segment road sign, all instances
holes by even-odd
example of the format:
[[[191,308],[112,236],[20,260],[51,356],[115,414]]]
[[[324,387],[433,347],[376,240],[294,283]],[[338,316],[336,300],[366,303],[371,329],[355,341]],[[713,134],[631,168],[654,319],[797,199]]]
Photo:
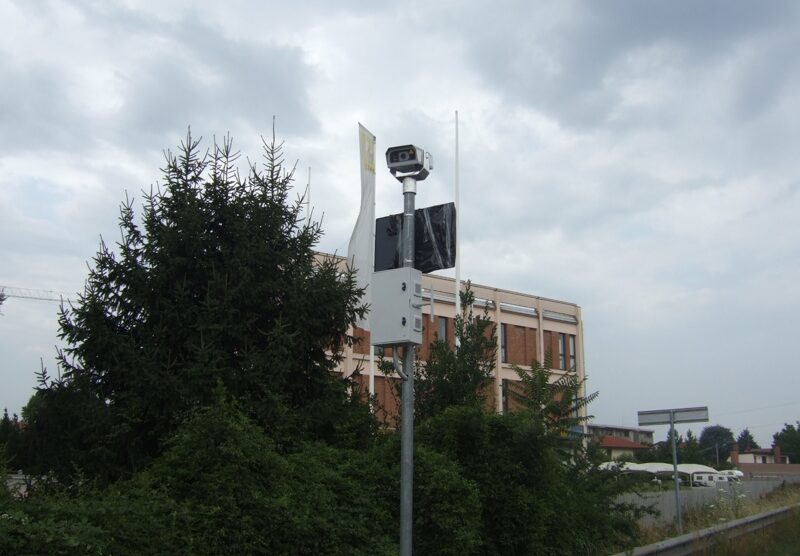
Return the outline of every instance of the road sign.
[[[690,408],[685,408],[643,411],[638,412],[638,420],[639,426],[648,425],[656,425],[676,423],[703,422],[707,422],[709,419],[707,407],[692,407]]]
[[[708,421],[708,407],[702,407],[680,408],[642,411],[638,411],[638,425],[654,425],[669,424],[672,448],[673,466],[673,475],[675,483],[676,509],[676,520],[679,535],[683,535],[682,510],[680,492],[680,483],[677,466],[678,464],[677,455],[676,436],[674,428],[676,423],[703,422]]]

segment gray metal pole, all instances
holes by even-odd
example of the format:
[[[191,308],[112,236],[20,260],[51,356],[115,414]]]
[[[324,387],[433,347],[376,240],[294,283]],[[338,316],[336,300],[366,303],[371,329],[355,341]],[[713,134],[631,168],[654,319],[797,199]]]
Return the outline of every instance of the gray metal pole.
[[[677,446],[675,429],[674,424],[674,411],[670,410],[670,433],[672,440],[672,445],[673,467],[675,485],[676,507],[676,516],[678,532],[679,535],[683,535],[681,501],[680,494],[680,482],[678,474],[677,461]]]
[[[414,344],[406,343],[403,365],[405,377],[402,388],[401,457],[401,527],[400,550],[401,556],[411,556],[413,546],[413,464],[414,388]],[[415,247],[414,242],[414,222],[416,183],[415,178],[405,177],[403,181],[404,208],[403,223],[403,236],[402,251],[404,267],[413,267]]]

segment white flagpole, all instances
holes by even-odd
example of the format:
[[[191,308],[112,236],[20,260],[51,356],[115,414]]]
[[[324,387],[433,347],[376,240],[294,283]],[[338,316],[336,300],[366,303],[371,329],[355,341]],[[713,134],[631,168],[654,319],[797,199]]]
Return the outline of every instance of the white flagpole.
[[[458,113],[456,109],[455,114],[455,197],[456,219],[456,247],[455,270],[455,309],[457,317],[461,315],[461,309],[460,292],[461,288],[460,267],[460,257],[461,253],[460,242],[462,231],[460,225],[460,205],[459,178],[459,146]],[[454,341],[457,349],[460,343],[457,335]]]

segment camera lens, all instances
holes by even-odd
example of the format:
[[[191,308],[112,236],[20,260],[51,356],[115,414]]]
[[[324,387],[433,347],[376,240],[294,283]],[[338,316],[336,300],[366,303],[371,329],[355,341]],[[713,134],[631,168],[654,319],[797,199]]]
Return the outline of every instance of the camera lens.
[[[409,153],[405,151],[398,153],[398,158],[400,162],[404,162],[408,160],[409,158]]]

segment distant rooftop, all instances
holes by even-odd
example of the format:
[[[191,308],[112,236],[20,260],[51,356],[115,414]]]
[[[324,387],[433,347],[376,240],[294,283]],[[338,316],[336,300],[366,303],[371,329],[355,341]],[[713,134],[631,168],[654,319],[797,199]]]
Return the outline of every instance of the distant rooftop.
[[[591,423],[587,425],[591,428],[602,428],[611,429],[626,430],[644,432],[650,433],[654,433],[655,430],[636,427],[625,426],[621,425],[611,425],[605,424]]]
[[[649,448],[649,446],[623,438],[611,436],[606,436],[601,439],[600,447],[607,449],[622,449],[641,450],[645,450]]]

